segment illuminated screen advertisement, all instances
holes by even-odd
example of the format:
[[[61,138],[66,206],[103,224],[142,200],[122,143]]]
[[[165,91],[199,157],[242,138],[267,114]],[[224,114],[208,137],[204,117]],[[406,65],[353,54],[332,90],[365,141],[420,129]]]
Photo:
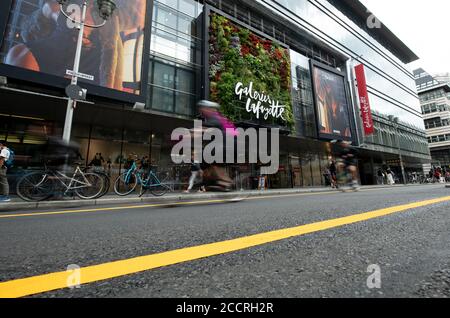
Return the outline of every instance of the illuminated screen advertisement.
[[[352,140],[352,132],[350,120],[349,105],[346,92],[345,80],[345,76],[338,73],[332,72],[320,67],[312,65],[315,96],[317,121],[319,136],[320,138],[329,139]]]
[[[0,63],[60,77],[68,77],[67,70],[71,71],[73,67],[78,34],[78,30],[73,23],[60,13],[60,5],[54,0],[13,0],[3,43],[0,52]],[[117,8],[112,16],[102,28],[86,28],[84,34],[80,68],[81,73],[93,76],[93,80],[79,80],[93,85],[131,94],[139,95],[141,88],[141,75],[146,7],[146,0],[116,0]],[[99,16],[96,1],[89,1],[86,23],[94,25],[104,22]],[[70,0],[66,11],[71,18],[77,19],[81,14],[82,0]]]

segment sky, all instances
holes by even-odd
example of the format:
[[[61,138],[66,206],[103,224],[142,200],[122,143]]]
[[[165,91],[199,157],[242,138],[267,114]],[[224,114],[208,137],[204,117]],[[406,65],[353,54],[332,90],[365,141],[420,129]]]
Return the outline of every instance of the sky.
[[[448,36],[450,29],[450,0],[360,0],[366,7],[409,47],[419,56],[420,60],[412,63],[408,67],[412,70],[421,67],[431,74],[450,72],[450,37]]]

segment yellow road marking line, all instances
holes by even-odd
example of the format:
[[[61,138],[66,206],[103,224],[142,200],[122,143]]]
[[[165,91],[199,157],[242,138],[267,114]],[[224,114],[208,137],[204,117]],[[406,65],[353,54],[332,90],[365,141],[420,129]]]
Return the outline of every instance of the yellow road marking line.
[[[121,206],[117,207],[88,209],[73,210],[69,210],[46,212],[35,212],[23,213],[0,215],[0,219],[5,218],[28,217],[35,216],[58,215],[80,213],[105,212],[110,211],[117,211],[131,209],[139,209],[148,208],[163,207],[181,205],[194,205],[198,204],[221,203],[228,202],[228,199],[216,199],[214,200],[205,200],[181,202],[171,202],[156,204],[147,204],[127,206]],[[244,200],[249,200],[268,199],[289,197],[308,196],[321,195],[338,194],[342,192],[338,191],[328,191],[326,192],[314,192],[302,193],[270,195],[250,197],[244,198]],[[370,189],[360,190],[359,192],[379,191],[386,188],[377,188],[375,189]]]
[[[187,202],[163,203],[157,204],[137,205],[129,206],[125,206],[105,208],[88,209],[74,210],[58,211],[52,212],[35,212],[20,214],[16,214],[0,215],[0,219],[2,218],[25,217],[31,216],[54,215],[66,214],[79,213],[100,212],[105,211],[112,211],[132,209],[139,209],[155,207],[161,207],[171,205],[186,205],[190,204],[211,203],[217,203],[224,202],[224,200],[207,200],[203,201],[193,202],[195,201]]]
[[[232,252],[307,234],[368,220],[424,206],[450,201],[450,196],[441,198],[401,205],[349,216],[317,222],[300,226],[267,232],[225,241],[179,249],[166,252],[89,266],[80,269],[80,285],[109,279],[140,272],[195,260]],[[0,283],[0,298],[6,298],[21,297],[50,291],[69,287],[67,281],[71,278],[72,272],[57,272]]]
[[[57,215],[65,214],[82,213],[114,211],[133,209],[138,209],[160,207],[180,205],[194,205],[199,204],[220,203],[227,202],[227,199],[216,199],[212,200],[200,200],[196,201],[176,202],[171,202],[155,204],[147,204],[127,206],[121,206],[117,207],[88,209],[70,210],[59,211],[49,212],[35,212],[12,214],[0,215],[0,219],[4,218],[27,217],[34,216]],[[340,192],[332,191],[327,192],[307,193],[294,194],[282,195],[273,195],[253,197],[245,198],[247,200],[263,199],[284,197],[295,196],[307,196],[316,195],[335,194]]]

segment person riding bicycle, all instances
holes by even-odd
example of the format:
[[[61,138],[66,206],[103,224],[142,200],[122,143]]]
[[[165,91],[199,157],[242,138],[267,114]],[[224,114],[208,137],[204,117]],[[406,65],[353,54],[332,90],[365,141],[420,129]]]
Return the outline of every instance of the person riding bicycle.
[[[357,172],[357,159],[358,153],[355,148],[351,146],[351,142],[341,140],[337,143],[339,148],[338,153],[343,165],[343,171],[346,175],[346,180],[348,180],[349,185],[351,185],[353,189],[357,190],[359,188]]]
[[[224,137],[231,132],[235,136],[236,132],[234,124],[230,121],[219,111],[220,105],[217,103],[205,100],[197,102],[197,106],[199,111],[199,117],[202,121],[202,125],[207,128],[217,128],[223,131]],[[217,164],[209,164],[203,163],[200,170],[203,170],[204,184],[207,188],[226,192],[231,190],[232,186],[232,181],[224,167]]]

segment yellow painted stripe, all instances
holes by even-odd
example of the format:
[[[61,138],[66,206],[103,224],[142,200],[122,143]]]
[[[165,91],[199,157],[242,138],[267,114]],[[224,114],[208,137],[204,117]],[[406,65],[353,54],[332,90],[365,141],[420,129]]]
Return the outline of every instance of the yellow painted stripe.
[[[151,204],[147,204],[127,206],[121,206],[117,207],[88,209],[68,210],[48,212],[34,212],[24,213],[10,214],[0,215],[0,219],[5,218],[30,217],[35,216],[58,215],[66,214],[83,213],[101,212],[112,211],[119,211],[131,209],[139,209],[161,207],[171,206],[186,205],[196,205],[201,204],[222,203],[229,201],[226,199],[216,199],[214,200],[199,200],[195,201],[175,202],[169,203]],[[340,192],[332,191],[327,192],[307,193],[296,194],[278,195],[273,195],[253,197],[246,198],[246,200],[264,199],[285,197],[300,196],[324,195],[329,194],[335,194]]]
[[[32,216],[55,215],[67,214],[80,213],[101,212],[106,211],[118,211],[130,209],[139,209],[157,207],[162,207],[172,205],[182,205],[197,204],[220,203],[226,200],[206,200],[204,201],[181,202],[169,203],[153,204],[143,205],[123,206],[106,208],[86,209],[74,210],[70,210],[50,212],[32,212],[28,213],[14,214],[0,215],[0,219],[3,218],[28,217]]]
[[[113,278],[144,271],[167,266],[232,252],[302,235],[312,233],[372,219],[416,208],[450,201],[450,196],[441,198],[391,207],[368,212],[309,224],[300,226],[273,231],[230,240],[186,248],[155,254],[80,268],[80,284],[85,284]],[[66,288],[71,272],[57,272],[49,274],[14,280],[0,283],[0,297],[5,298],[20,297]]]

